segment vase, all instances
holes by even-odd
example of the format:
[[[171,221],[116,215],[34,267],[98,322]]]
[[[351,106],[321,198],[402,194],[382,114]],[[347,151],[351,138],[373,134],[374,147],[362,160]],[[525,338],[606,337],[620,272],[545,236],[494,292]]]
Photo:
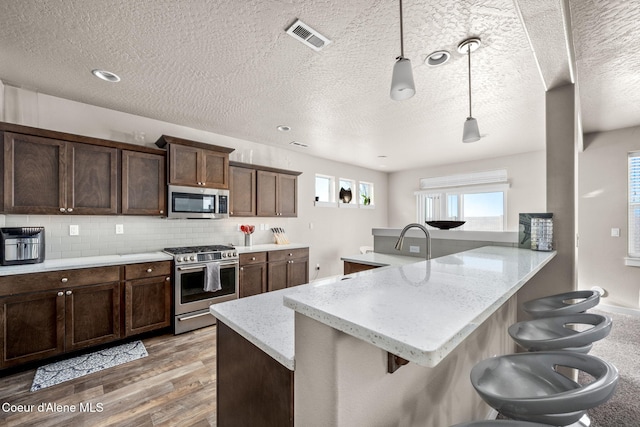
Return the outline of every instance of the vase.
[[[252,234],[245,234],[244,237],[244,246],[252,246]]]

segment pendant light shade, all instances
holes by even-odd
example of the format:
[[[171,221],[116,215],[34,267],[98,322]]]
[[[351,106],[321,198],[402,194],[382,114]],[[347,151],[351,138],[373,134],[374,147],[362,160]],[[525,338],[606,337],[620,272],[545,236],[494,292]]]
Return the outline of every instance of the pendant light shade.
[[[476,142],[481,139],[480,135],[477,120],[472,117],[468,117],[464,123],[463,134],[463,139],[462,139],[464,143]]]
[[[408,58],[399,57],[394,65],[390,95],[391,99],[396,100],[403,100],[411,98],[415,93],[415,86],[412,71],[411,62]]]
[[[458,45],[458,51],[461,53],[466,53],[468,57],[468,74],[469,92],[468,90],[469,98],[469,115],[464,123],[462,140],[465,143],[475,142],[481,139],[477,120],[472,115],[471,81],[471,52],[480,47],[480,39],[476,38],[471,38],[466,40],[465,40]]]
[[[394,66],[390,94],[391,99],[396,100],[405,100],[411,98],[415,93],[415,87],[411,65],[411,61],[404,57],[403,23],[402,0],[399,1],[400,15],[400,31],[401,51],[400,56],[396,58],[396,62]]]

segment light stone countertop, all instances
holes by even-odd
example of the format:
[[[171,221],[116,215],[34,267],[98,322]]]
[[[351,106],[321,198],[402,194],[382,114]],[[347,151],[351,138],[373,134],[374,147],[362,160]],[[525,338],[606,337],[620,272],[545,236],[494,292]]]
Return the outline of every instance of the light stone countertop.
[[[393,267],[369,270],[345,276],[346,280],[339,276],[318,280],[309,284],[213,305],[209,308],[212,314],[290,370],[295,368],[294,331],[294,310],[423,366],[434,366],[441,360],[555,256],[555,252],[540,252],[507,247],[489,246],[430,260]],[[427,281],[428,265],[430,270]]]
[[[149,253],[145,253],[83,257],[46,260],[42,263],[10,266],[0,266],[0,276],[34,273],[63,270],[106,266],[161,261],[169,261],[174,260],[172,256],[163,252],[153,252]]]
[[[434,367],[555,256],[556,252],[543,252],[500,246],[487,246],[455,254],[393,268],[374,270],[373,274],[356,277],[348,281],[348,285],[337,283],[320,286],[306,285],[298,292],[284,296],[284,305],[311,318],[422,366]]]

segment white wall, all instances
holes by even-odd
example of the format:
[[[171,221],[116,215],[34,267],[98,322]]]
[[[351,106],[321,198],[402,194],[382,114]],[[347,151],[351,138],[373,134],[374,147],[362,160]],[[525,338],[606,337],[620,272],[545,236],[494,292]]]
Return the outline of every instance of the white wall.
[[[423,178],[443,176],[455,174],[501,169],[506,169],[510,185],[507,197],[507,231],[518,231],[519,213],[530,212],[546,212],[546,164],[544,151],[536,151],[522,154],[470,162],[465,162],[454,164],[389,173],[389,226],[399,228],[416,221],[416,200],[413,192],[419,189],[419,180]],[[482,141],[476,143],[482,144]]]
[[[160,250],[164,247],[193,244],[220,243],[242,244],[242,233],[236,230],[238,224],[245,223],[285,228],[289,241],[310,244],[310,279],[316,277],[315,266],[319,263],[321,268],[317,278],[342,273],[341,256],[357,253],[361,245],[373,245],[371,228],[387,226],[387,174],[346,164],[321,159],[296,151],[261,144],[67,100],[5,85],[5,120],[14,123],[134,144],[133,131],[144,132],[147,138],[143,145],[151,146],[163,134],[179,137],[237,149],[229,156],[233,160],[304,172],[298,178],[298,218],[234,218],[219,221],[173,220],[145,217],[117,216],[68,216],[8,215],[0,219],[6,226],[23,225],[45,225],[47,232],[47,259]],[[316,173],[340,176],[374,183],[376,205],[374,209],[346,209],[313,207]],[[272,243],[271,231],[256,231],[253,244]],[[69,224],[80,224],[80,236],[68,236]],[[118,222],[125,224],[125,234],[115,236],[115,226]]]
[[[578,288],[589,289],[593,286],[599,286],[605,289],[608,295],[602,303],[636,309],[640,308],[640,267],[624,266],[624,259],[627,255],[628,234],[627,191],[627,152],[640,150],[640,126],[611,131],[586,134],[584,138],[584,151],[579,154],[580,165],[578,194],[580,207],[578,221],[579,242],[578,271]],[[611,237],[611,228],[620,228],[620,237]]]

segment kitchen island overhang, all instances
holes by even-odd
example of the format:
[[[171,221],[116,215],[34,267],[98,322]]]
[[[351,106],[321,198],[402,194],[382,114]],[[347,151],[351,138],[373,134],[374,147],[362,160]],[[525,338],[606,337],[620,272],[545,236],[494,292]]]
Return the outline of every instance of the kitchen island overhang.
[[[551,260],[557,253],[496,246],[487,246],[481,248],[384,270],[354,278],[346,283],[340,282],[318,286],[311,285],[298,292],[284,295],[284,305],[305,316],[422,366],[433,368]]]

